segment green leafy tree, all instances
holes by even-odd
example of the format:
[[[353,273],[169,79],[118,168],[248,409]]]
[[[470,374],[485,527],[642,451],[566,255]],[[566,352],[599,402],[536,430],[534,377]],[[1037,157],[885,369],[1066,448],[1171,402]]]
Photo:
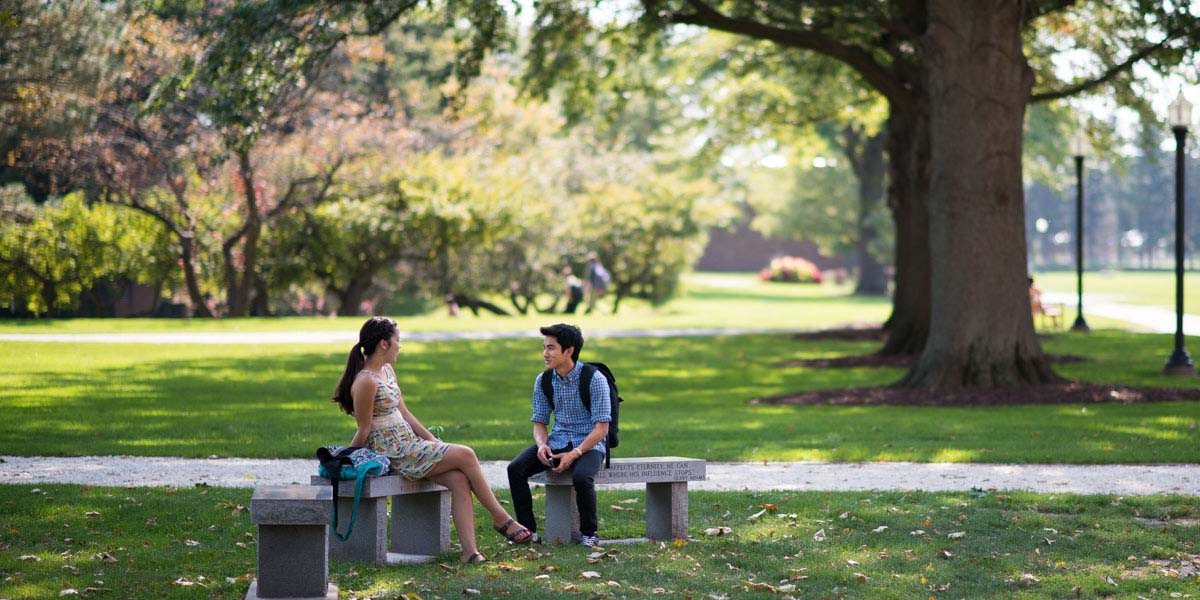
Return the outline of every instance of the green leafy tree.
[[[10,302],[17,298],[27,298],[27,309],[37,314],[59,315],[63,311],[77,308],[81,296],[96,284],[106,281],[131,281],[160,284],[166,277],[169,261],[163,261],[166,239],[153,234],[157,228],[145,217],[127,209],[106,204],[88,205],[81,194],[76,193],[38,205],[25,195],[19,184],[0,189],[0,297]]]
[[[664,31],[675,25],[699,26],[772,42],[782,48],[805,49],[844,63],[888,101],[889,203],[897,214],[896,295],[886,351],[924,349],[918,362],[902,381],[904,385],[945,389],[1017,385],[1056,381],[1034,334],[1025,284],[1024,219],[1021,172],[1023,120],[1027,103],[1063,98],[1133,77],[1132,65],[1151,60],[1160,65],[1175,64],[1192,53],[1199,28],[1190,3],[1162,3],[1133,0],[1116,4],[1051,1],[966,3],[944,0],[854,3],[739,0],[643,0],[641,31]],[[1091,54],[1098,68],[1069,82],[1056,81],[1045,69],[1036,73],[1026,58],[1036,46],[1054,52],[1073,47]],[[1082,31],[1082,21],[1101,15],[1107,36],[1083,45],[1070,35],[1038,37],[1039,30],[1066,19]],[[563,2],[539,5],[542,26],[551,29],[571,22],[558,16],[587,12],[588,3]],[[987,246],[988,253],[968,251]]]

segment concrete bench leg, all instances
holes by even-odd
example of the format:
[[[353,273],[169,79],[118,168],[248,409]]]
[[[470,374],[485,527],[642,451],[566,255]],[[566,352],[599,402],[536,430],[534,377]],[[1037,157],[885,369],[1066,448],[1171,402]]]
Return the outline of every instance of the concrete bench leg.
[[[652,540],[661,541],[688,538],[688,486],[687,482],[646,483],[646,536]]]
[[[392,525],[390,551],[394,553],[413,555],[433,555],[450,550],[451,499],[449,490],[436,491],[392,496]]]
[[[544,540],[550,543],[567,543],[580,541],[579,518],[575,491],[573,485],[546,485],[545,489],[546,507]]]
[[[343,542],[330,532],[330,557],[338,560],[386,564],[386,536],[387,530],[386,497],[377,498],[361,498],[354,528],[349,539]],[[344,533],[349,524],[354,504],[354,497],[338,497],[338,530]]]
[[[258,529],[257,578],[247,595],[248,598],[326,598],[328,591],[327,526],[260,525]]]

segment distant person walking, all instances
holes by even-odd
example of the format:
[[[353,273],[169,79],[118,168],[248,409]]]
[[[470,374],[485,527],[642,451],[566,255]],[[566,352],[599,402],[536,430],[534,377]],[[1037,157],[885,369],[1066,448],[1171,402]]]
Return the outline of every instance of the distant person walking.
[[[566,314],[574,314],[585,296],[583,281],[575,276],[570,266],[566,266],[562,272],[565,278],[567,303],[564,312]]]
[[[346,413],[355,417],[358,426],[350,445],[369,448],[389,458],[393,471],[408,480],[427,479],[451,490],[451,512],[462,550],[462,562],[467,563],[487,562],[476,546],[474,511],[471,498],[472,492],[491,515],[494,529],[511,542],[520,544],[532,541],[533,533],[515,521],[505,510],[493,494],[473,449],[467,446],[445,443],[430,433],[409,410],[404,401],[392,365],[396,360],[400,347],[398,328],[394,320],[383,317],[373,317],[365,322],[360,330],[358,342],[351,349],[344,372],[332,397]]]
[[[585,274],[585,285],[588,301],[585,313],[589,314],[593,311],[597,300],[605,295],[612,281],[612,275],[600,261],[598,255],[594,252],[590,252],[587,256],[588,265]]]

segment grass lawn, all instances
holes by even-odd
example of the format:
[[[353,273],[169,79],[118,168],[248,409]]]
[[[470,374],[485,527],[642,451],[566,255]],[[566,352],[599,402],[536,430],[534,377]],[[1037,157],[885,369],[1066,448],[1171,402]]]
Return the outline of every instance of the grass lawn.
[[[345,598],[460,598],[466,590],[479,590],[480,597],[677,598],[1007,598],[1194,597],[1200,593],[1197,577],[1188,570],[1200,565],[1195,542],[1200,536],[1200,508],[1195,497],[1161,496],[1124,498],[978,491],[962,493],[813,493],[791,492],[691,493],[691,540],[670,543],[609,547],[592,559],[582,546],[507,547],[483,525],[477,528],[489,565],[459,567],[456,553],[443,556],[442,564],[385,567],[333,562],[329,573]],[[86,598],[236,598],[245,593],[255,567],[255,531],[246,512],[251,490],[214,488],[122,488],[8,485],[0,487],[0,595],[13,600],[55,598],[68,589]],[[641,493],[600,491],[601,535],[639,535],[644,517]],[[725,536],[704,535],[705,528],[729,527]],[[765,505],[776,509],[750,521]]]
[[[1173,310],[1175,305],[1175,285],[1174,272],[1113,271],[1085,272],[1083,278],[1083,288],[1085,295],[1102,297],[1109,301],[1139,305],[1159,306]],[[1076,290],[1076,274],[1072,271],[1055,271],[1035,274],[1036,281],[1043,290],[1075,295]],[[1200,272],[1185,272],[1184,312],[1188,314],[1200,314]],[[1074,306],[1070,305],[1068,311],[1074,319]],[[1085,298],[1085,317],[1087,307]]]
[[[888,384],[901,376],[901,369],[820,369],[779,366],[789,360],[869,353],[877,343],[800,341],[786,334],[681,338],[617,338],[594,341],[585,348],[585,359],[603,360],[614,367],[624,396],[620,455],[683,455],[715,460],[779,460],[1117,463],[1200,462],[1200,402],[953,408],[747,405],[749,399],[807,390]],[[21,425],[0,430],[0,454],[291,457],[311,457],[316,447],[350,440],[354,422],[327,400],[344,364],[345,347],[279,345],[254,346],[10,343],[0,345],[0,420]],[[538,339],[404,344],[397,369],[410,406],[425,425],[443,425],[446,440],[473,445],[482,459],[509,459],[529,442],[529,396],[541,363]],[[1132,385],[1195,386],[1197,381],[1163,377],[1160,369],[1172,347],[1171,336],[1095,330],[1091,335],[1064,333],[1045,339],[1047,353],[1084,355],[1094,360],[1058,366],[1061,375],[1086,381]]]
[[[661,307],[652,307],[648,303],[634,299],[623,301],[618,315],[599,311],[590,315],[538,315],[506,317],[482,314],[478,318],[465,311],[459,318],[450,318],[443,308],[423,315],[396,317],[402,331],[536,331],[539,326],[563,320],[580,325],[585,331],[660,328],[732,327],[777,329],[820,328],[843,322],[881,322],[890,312],[890,301],[885,298],[863,298],[850,295],[852,287],[848,285],[809,285],[760,282],[754,274],[697,273],[686,276],[684,296]],[[0,320],[0,333],[218,332],[229,331],[358,331],[364,317],[281,317],[273,318],[200,319],[74,319]],[[600,307],[610,311],[610,305],[602,301]]]

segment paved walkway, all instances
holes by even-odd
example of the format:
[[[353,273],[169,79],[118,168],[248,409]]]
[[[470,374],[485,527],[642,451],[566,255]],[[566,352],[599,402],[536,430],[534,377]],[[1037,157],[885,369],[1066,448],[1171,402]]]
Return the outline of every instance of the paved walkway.
[[[1149,331],[1157,333],[1175,333],[1176,317],[1174,308],[1125,304],[1105,300],[1103,296],[1094,296],[1084,293],[1084,319],[1091,315],[1121,320],[1138,325]],[[1044,303],[1063,303],[1071,319],[1064,318],[1068,328],[1073,320],[1077,299],[1075,294],[1047,292],[1043,294]],[[1185,335],[1200,336],[1200,316],[1185,314],[1183,326]]]
[[[105,333],[0,333],[0,342],[139,343],[150,344],[353,344],[357,338],[357,331],[341,331],[203,332]],[[1135,305],[1106,301],[1104,297],[1084,294],[1084,313],[1126,321],[1156,333],[1172,333],[1176,330],[1174,310],[1161,307]],[[662,328],[630,330],[598,330],[589,332],[589,337],[605,338],[628,337],[670,337],[810,332],[817,329],[706,328],[689,328],[675,329]],[[536,332],[521,331],[404,332],[402,337],[405,342],[537,338]],[[1044,294],[1046,303],[1063,303],[1072,314],[1076,300],[1073,294],[1049,292]],[[1187,336],[1200,336],[1200,316],[1184,314],[1184,331]]]
[[[1180,464],[1144,465],[1032,465],[888,462],[862,463],[782,462],[771,463],[709,462],[707,481],[692,483],[692,489],[724,491],[747,490],[861,491],[886,490],[967,491],[973,488],[1043,492],[1127,495],[1164,494],[1200,495],[1200,465]],[[0,456],[0,482],[33,484],[60,483],[119,486],[167,486],[188,487],[199,484],[224,487],[251,487],[261,484],[307,484],[316,467],[316,459],[200,459],[120,457],[34,457]],[[483,465],[489,481],[498,488],[507,488],[504,461],[486,461]]]

